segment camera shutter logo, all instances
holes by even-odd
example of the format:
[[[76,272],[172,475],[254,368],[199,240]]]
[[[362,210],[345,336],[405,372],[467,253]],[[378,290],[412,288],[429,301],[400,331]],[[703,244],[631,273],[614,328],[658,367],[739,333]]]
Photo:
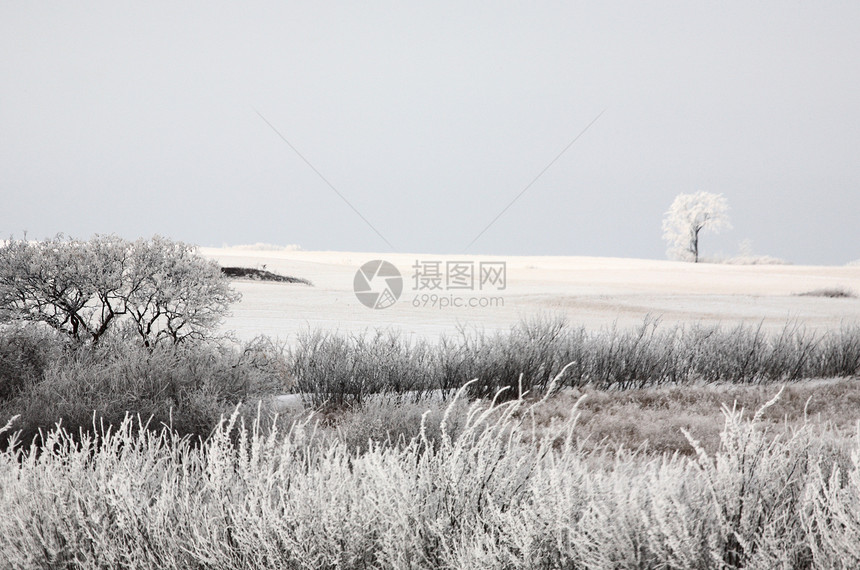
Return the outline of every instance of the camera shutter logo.
[[[364,305],[373,309],[383,309],[392,306],[399,298],[403,289],[403,279],[397,268],[389,262],[382,260],[374,260],[363,264],[355,274],[354,283],[354,292],[359,301]]]

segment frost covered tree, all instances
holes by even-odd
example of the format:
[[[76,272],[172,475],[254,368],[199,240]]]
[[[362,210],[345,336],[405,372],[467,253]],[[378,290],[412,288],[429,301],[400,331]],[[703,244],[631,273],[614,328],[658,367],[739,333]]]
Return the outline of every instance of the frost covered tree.
[[[137,240],[132,246],[134,263],[129,280],[128,312],[138,334],[147,346],[165,341],[175,344],[187,339],[202,339],[221,322],[231,303],[237,301],[240,295],[232,290],[227,279],[217,264],[200,256],[194,246],[157,236],[149,240]]]
[[[695,262],[699,262],[699,235],[705,229],[716,233],[722,230],[731,228],[727,213],[728,209],[728,203],[723,195],[700,191],[693,194],[678,194],[665,215],[662,225],[663,237],[669,244],[668,255],[673,258]]]
[[[151,347],[163,341],[175,344],[187,339],[203,339],[218,324],[232,302],[239,299],[216,264],[200,256],[193,246],[159,237],[131,242],[112,235],[95,237],[86,241],[57,237],[39,242],[11,239],[0,245],[0,322],[23,321],[41,322],[68,335],[76,341],[96,343],[121,322],[129,323],[145,345]]]

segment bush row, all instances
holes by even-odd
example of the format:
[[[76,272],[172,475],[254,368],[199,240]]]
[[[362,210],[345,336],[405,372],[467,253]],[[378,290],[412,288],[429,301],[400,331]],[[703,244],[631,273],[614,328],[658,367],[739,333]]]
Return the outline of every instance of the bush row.
[[[447,395],[468,380],[478,380],[469,386],[473,396],[487,396],[505,388],[509,397],[516,398],[522,390],[545,390],[550,380],[564,369],[560,386],[592,386],[604,389],[624,389],[696,382],[754,383],[826,377],[848,377],[860,373],[860,325],[848,325],[826,332],[811,331],[793,322],[777,333],[768,333],[760,326],[741,325],[730,328],[698,324],[683,326],[660,326],[657,320],[647,319],[636,329],[621,330],[615,327],[598,331],[571,326],[560,318],[538,318],[519,322],[507,332],[491,334],[462,328],[458,337],[443,337],[436,343],[420,340],[411,342],[399,332],[343,333],[312,331],[301,335],[288,357],[296,389],[315,405],[327,402],[339,405],[358,403],[369,393],[411,392],[416,398],[435,390]]]

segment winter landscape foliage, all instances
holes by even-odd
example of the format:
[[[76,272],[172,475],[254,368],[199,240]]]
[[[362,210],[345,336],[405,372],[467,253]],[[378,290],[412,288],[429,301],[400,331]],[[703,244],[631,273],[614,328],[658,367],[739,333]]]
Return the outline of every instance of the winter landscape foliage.
[[[367,337],[316,336],[318,344],[289,350],[266,343],[249,345],[240,351],[185,345],[133,349],[125,344],[59,348],[61,355],[38,354],[63,338],[54,333],[28,344],[26,330],[4,334],[4,363],[30,373],[0,408],[4,418],[23,411],[4,428],[0,467],[0,563],[15,568],[372,568],[557,568],[810,568],[851,567],[859,531],[855,515],[860,489],[860,448],[829,432],[825,424],[803,421],[780,428],[726,406],[720,446],[710,450],[688,435],[689,449],[651,453],[592,441],[576,422],[577,407],[548,420],[541,411],[563,386],[587,387],[621,400],[628,389],[699,385],[712,374],[740,383],[802,378],[804,371],[841,370],[846,376],[860,372],[860,332],[848,327],[836,336],[816,338],[792,330],[773,337],[751,329],[678,329],[655,335],[654,327],[589,335],[579,355],[591,357],[558,370],[551,364],[585,332],[546,320],[515,328],[505,337],[469,337],[461,344],[444,341],[429,353],[381,333]],[[316,405],[321,414],[277,417],[268,396],[291,388]],[[426,380],[449,365],[452,379],[469,371],[478,377],[455,394],[439,384],[416,390],[414,372],[424,366]],[[507,398],[515,376],[517,393],[530,383],[543,400]],[[493,404],[479,396],[502,386]],[[748,376],[734,376],[743,362],[750,366]],[[259,409],[239,405],[262,398]],[[697,342],[702,350],[680,359]],[[675,379],[663,374],[679,365]],[[386,396],[388,403],[376,403],[374,394]],[[449,404],[435,403],[447,392]]]
[[[639,327],[588,329],[549,315],[526,319],[502,334],[469,329],[435,340],[412,339],[392,329],[345,333],[310,329],[289,346],[262,337],[244,344],[214,335],[214,326],[236,296],[217,266],[198,257],[192,247],[159,238],[129,242],[110,236],[88,241],[11,242],[1,249],[0,288],[4,322],[0,329],[0,568],[853,568],[860,565],[860,441],[854,425],[860,369],[860,325],[849,323],[823,332],[792,323],[773,333],[760,326],[663,325],[649,316]],[[851,294],[827,289],[809,293],[851,303]],[[712,403],[712,414],[699,416],[703,398]]]

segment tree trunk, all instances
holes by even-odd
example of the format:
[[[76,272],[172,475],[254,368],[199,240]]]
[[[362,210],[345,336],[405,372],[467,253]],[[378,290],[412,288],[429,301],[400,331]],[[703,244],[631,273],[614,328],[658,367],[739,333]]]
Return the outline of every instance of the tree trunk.
[[[698,244],[698,239],[700,228],[694,230],[692,242],[692,251],[694,255],[694,263],[698,263],[699,259]]]

